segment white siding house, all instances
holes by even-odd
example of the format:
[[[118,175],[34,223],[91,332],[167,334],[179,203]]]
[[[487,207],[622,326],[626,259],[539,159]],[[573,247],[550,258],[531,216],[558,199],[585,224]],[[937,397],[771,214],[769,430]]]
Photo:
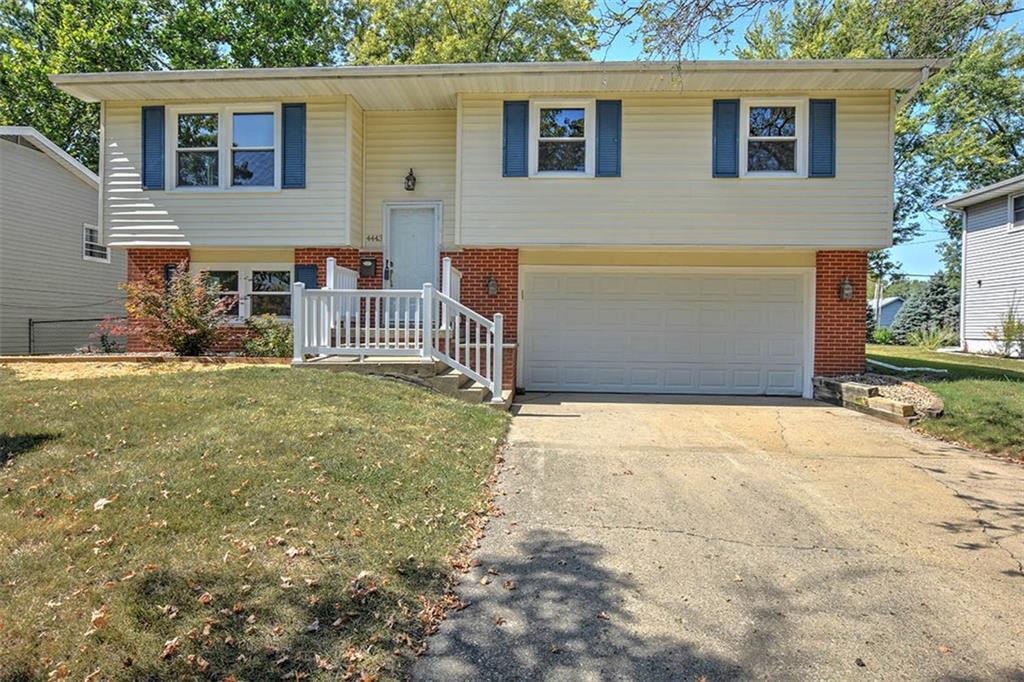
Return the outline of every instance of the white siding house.
[[[1013,305],[1018,317],[1024,318],[1024,176],[1019,176],[942,202],[941,207],[960,212],[963,218],[961,319],[961,343],[965,350],[976,352],[1000,352],[998,345],[988,333],[996,328]]]
[[[31,127],[0,127],[0,355],[23,354],[29,352],[29,320],[44,321],[102,318],[109,315],[123,315],[123,304],[117,285],[126,277],[126,261],[124,252],[109,252],[104,243],[98,216],[98,177]],[[89,343],[96,321],[36,324],[33,352],[70,352]]]

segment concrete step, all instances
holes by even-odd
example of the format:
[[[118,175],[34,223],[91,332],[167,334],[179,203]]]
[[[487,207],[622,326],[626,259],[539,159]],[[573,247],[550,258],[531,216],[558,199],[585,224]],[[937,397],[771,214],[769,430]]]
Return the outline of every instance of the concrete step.
[[[354,372],[363,374],[396,375],[423,378],[430,378],[446,372],[449,368],[444,363],[432,361],[426,361],[420,358],[406,357],[368,357],[361,360],[356,357],[346,357],[333,356],[322,358],[313,358],[299,362],[293,362],[292,366],[296,368]]]
[[[450,369],[448,371],[425,379],[426,383],[436,390],[447,395],[456,396],[460,390],[468,386],[473,383],[472,379],[454,370]]]

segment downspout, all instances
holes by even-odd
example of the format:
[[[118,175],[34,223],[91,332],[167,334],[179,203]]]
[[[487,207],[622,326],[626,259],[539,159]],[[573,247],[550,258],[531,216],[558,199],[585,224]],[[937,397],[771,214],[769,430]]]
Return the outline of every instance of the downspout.
[[[961,276],[960,299],[960,339],[961,351],[968,352],[966,336],[966,274],[965,270],[966,266],[967,219],[967,209],[965,208],[959,211],[961,215]]]

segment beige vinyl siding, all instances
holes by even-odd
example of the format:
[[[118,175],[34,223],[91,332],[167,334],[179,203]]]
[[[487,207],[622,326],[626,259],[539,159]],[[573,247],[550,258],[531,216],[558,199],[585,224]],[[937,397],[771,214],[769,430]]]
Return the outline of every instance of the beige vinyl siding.
[[[87,261],[82,258],[83,223],[96,225],[98,194],[96,189],[43,153],[0,139],[0,354],[18,354],[28,352],[28,319],[47,320],[102,317],[123,314],[123,306],[117,284],[125,280],[126,264],[124,252],[111,252],[111,263]],[[37,352],[69,352],[90,342],[95,322],[39,326],[36,331]]]
[[[347,175],[346,98],[307,100],[306,188],[275,191],[175,191],[173,174],[167,175],[163,192],[141,189],[141,106],[165,104],[161,102],[109,102],[105,103],[104,220],[112,245],[124,246],[146,245],[239,246],[342,246],[350,244],[347,220],[349,181]],[[164,125],[174,126],[173,117],[169,114]],[[174,150],[166,147],[165,155],[173,155]]]
[[[455,243],[455,180],[456,112],[452,110],[437,111],[382,112],[370,111],[365,113],[364,211],[363,246],[368,249],[381,249],[383,205],[387,202],[439,200],[443,202],[443,243],[448,248]],[[404,179],[412,167],[418,180],[414,192],[404,190]]]
[[[363,195],[364,173],[364,111],[355,100],[350,98],[347,122],[351,173],[349,175],[349,207],[350,243],[354,245],[362,245],[363,235]]]
[[[816,253],[792,250],[780,251],[745,251],[677,250],[647,250],[637,251],[563,248],[559,249],[525,249],[520,252],[519,265],[607,266],[612,267],[639,266],[662,267],[815,267]]]
[[[967,213],[963,271],[964,289],[964,336],[969,341],[990,341],[987,332],[998,325],[1012,303],[1016,300],[1018,315],[1024,315],[1024,229],[1009,231],[1008,198],[1004,196],[969,207]]]
[[[738,93],[704,94],[599,95],[622,100],[622,176],[618,178],[502,178],[502,99],[527,99],[525,94],[461,96],[460,185],[461,206],[459,242],[464,246],[595,245],[689,245],[738,247],[873,248],[889,246],[891,238],[892,168],[891,97],[889,91],[867,92],[812,92],[808,96],[837,98],[836,177],[830,179],[788,178],[713,178],[711,173],[712,103],[716,97],[737,98]]]

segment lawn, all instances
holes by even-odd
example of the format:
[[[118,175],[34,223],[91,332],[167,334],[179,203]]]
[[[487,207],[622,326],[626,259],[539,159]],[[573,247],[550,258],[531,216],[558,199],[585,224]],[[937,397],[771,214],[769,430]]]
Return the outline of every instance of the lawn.
[[[946,414],[940,419],[923,419],[918,425],[923,431],[943,439],[965,444],[983,451],[1024,459],[1024,362],[1018,360],[961,354],[940,353],[912,347],[867,345],[867,357],[903,367],[924,366],[946,369],[949,375],[943,379],[921,374],[911,378],[930,388],[945,401]]]
[[[471,518],[486,507],[486,482],[507,426],[507,416],[482,406],[472,406],[393,381],[325,372],[258,367],[220,371],[159,373],[66,380],[22,380],[0,367],[0,680],[63,679],[321,679],[400,678],[436,614],[451,571],[448,560],[469,537]]]

